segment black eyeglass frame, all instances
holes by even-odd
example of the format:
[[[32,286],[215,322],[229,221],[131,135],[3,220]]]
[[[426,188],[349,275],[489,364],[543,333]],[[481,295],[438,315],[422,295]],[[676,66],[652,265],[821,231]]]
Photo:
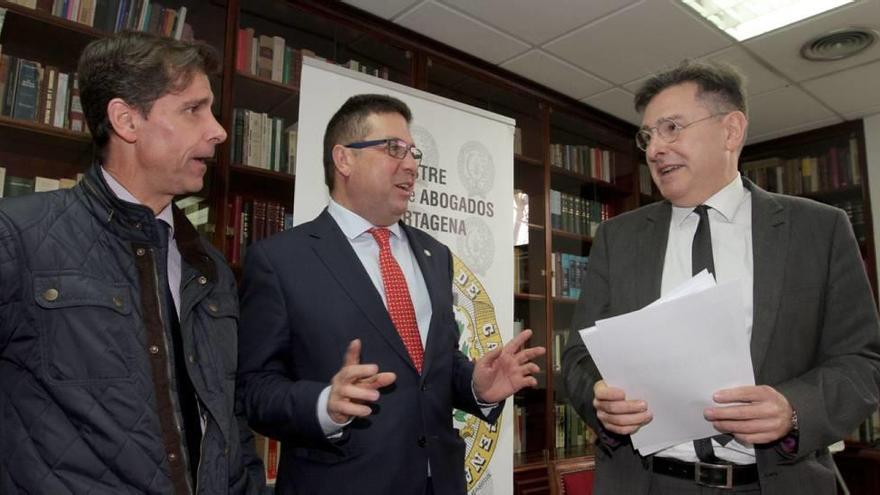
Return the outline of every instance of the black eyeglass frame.
[[[401,139],[395,138],[387,138],[350,143],[342,146],[347,148],[356,149],[363,149],[384,144],[386,153],[393,158],[398,159],[404,159],[408,152],[417,163],[419,164],[424,154],[414,145],[410,145]],[[404,150],[396,154],[391,149]],[[397,147],[393,148],[396,143]]]

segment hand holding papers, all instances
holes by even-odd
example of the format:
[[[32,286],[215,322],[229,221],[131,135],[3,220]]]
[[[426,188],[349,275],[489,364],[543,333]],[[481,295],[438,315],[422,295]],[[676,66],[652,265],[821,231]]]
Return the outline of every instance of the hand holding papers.
[[[714,279],[704,271],[673,291],[667,296],[640,310],[597,322],[595,327],[579,331],[606,383],[625,391],[628,399],[645,399],[654,419],[631,436],[633,445],[644,456],[682,442],[719,434],[703,416],[704,408],[717,406],[712,399],[713,393],[721,389],[755,384],[745,323],[740,281],[715,285]]]

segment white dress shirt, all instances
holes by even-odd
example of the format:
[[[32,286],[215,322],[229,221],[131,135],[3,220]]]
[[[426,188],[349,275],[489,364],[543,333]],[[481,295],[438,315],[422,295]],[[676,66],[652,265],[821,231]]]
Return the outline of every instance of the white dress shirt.
[[[741,280],[746,324],[743,330],[750,339],[753,321],[753,252],[752,248],[751,193],[744,187],[741,177],[738,173],[736,178],[704,203],[711,207],[708,211],[716,279],[718,283]],[[683,208],[673,206],[663,270],[661,294],[665,296],[668,292],[692,277],[692,243],[699,220],[693,207]],[[755,451],[751,445],[743,445],[733,440],[723,447],[713,440],[716,457],[739,464],[755,464]],[[655,454],[662,457],[671,457],[692,463],[698,460],[692,442],[686,442],[661,451]]]

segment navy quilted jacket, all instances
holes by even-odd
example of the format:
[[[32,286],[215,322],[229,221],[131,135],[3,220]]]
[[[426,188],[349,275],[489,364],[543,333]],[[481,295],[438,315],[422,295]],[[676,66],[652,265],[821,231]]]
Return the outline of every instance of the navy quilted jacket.
[[[121,201],[112,194],[95,165],[75,188],[0,201],[0,494],[177,494],[193,492],[180,432],[170,342],[162,322],[154,256],[157,251],[156,222],[150,209]],[[196,491],[200,494],[247,494],[263,491],[262,465],[254,454],[252,437],[234,399],[237,341],[238,307],[234,279],[222,256],[199,235],[180,211],[175,211],[176,239],[183,259],[180,316],[188,370],[202,407],[205,423]]]

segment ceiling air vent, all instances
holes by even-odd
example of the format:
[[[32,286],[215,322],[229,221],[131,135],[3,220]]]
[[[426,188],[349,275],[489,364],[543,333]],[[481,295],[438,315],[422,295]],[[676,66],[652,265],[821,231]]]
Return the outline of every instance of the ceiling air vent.
[[[802,57],[812,61],[834,61],[848,58],[865,50],[876,41],[877,35],[873,30],[857,28],[848,28],[830,32],[814,38],[803,45],[800,51]]]

